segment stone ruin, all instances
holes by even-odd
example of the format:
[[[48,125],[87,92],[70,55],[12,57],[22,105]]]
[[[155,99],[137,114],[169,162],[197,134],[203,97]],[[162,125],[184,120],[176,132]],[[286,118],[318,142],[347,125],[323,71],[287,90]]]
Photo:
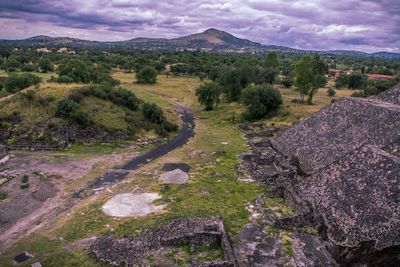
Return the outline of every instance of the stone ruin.
[[[327,249],[339,264],[348,265],[356,263],[372,266],[391,266],[400,260],[400,84],[374,98],[345,98],[337,101],[306,119],[279,133],[269,141],[255,142],[251,145],[260,151],[243,156],[247,170],[253,170],[250,174],[258,181],[272,186],[271,192],[282,194],[286,200],[296,211],[293,216],[276,219],[275,225],[284,228],[312,226],[317,230]]]
[[[210,218],[189,218],[174,220],[158,228],[144,230],[140,236],[134,237],[121,237],[107,236],[96,239],[90,246],[89,250],[91,256],[104,263],[116,266],[144,266],[147,257],[155,254],[158,250],[169,247],[189,245],[191,253],[191,266],[214,267],[237,267],[236,259],[224,227],[223,221],[215,216]],[[199,262],[194,252],[196,248],[210,245],[220,245],[223,252],[223,259],[213,261]]]

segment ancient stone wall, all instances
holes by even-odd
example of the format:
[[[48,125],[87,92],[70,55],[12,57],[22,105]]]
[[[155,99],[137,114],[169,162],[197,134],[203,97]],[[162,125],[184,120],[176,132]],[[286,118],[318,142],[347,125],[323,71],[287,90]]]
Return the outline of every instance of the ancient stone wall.
[[[300,168],[307,173],[312,173],[332,163],[336,160],[341,158],[350,152],[366,144],[382,146],[391,143],[400,137],[400,106],[388,102],[384,102],[377,99],[346,98],[336,102],[306,119],[289,128],[276,137],[272,139],[272,143],[276,150],[282,153],[288,157],[296,157],[300,164]]]
[[[204,218],[181,219],[172,221],[156,229],[146,229],[140,236],[130,238],[124,237],[120,238],[116,237],[108,236],[100,238],[94,241],[90,248],[90,255],[94,257],[102,262],[118,266],[125,264],[129,266],[136,265],[142,266],[145,258],[161,248],[175,246],[190,245],[192,252],[196,247],[200,247],[215,244],[220,244],[224,254],[224,259],[208,262],[198,263],[196,257],[192,255],[192,266],[202,266],[207,267],[216,266],[226,266],[233,267],[237,266],[236,259],[230,243],[229,243],[223,223],[218,217]]]
[[[387,264],[397,257],[400,246],[400,211],[399,207],[400,181],[400,84],[372,99],[348,98],[338,101],[310,117],[287,129],[271,140],[274,151],[274,164],[280,172],[275,178],[276,186],[282,189],[285,197],[298,210],[293,217],[283,218],[276,223],[280,226],[301,226],[309,224],[319,227],[319,231],[328,248],[338,261],[347,264],[357,262],[367,264]]]

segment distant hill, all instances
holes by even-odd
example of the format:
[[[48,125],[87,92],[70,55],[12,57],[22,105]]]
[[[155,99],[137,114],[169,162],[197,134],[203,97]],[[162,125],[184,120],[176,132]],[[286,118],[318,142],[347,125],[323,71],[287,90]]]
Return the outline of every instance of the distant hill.
[[[253,53],[264,53],[268,51],[275,51],[285,53],[313,53],[347,56],[367,56],[387,58],[400,58],[400,53],[379,52],[370,54],[365,52],[344,50],[318,51],[301,50],[283,46],[269,45],[265,45],[245,39],[238,38],[231,34],[217,29],[212,28],[203,32],[172,39],[160,38],[136,38],[124,41],[106,42],[84,40],[75,38],[65,37],[51,37],[42,35],[20,40],[0,40],[0,45],[30,46],[35,47],[45,46],[50,47],[106,47],[111,48],[116,47],[130,48],[148,50],[167,50],[178,51],[187,50],[191,51],[196,50],[211,52]]]

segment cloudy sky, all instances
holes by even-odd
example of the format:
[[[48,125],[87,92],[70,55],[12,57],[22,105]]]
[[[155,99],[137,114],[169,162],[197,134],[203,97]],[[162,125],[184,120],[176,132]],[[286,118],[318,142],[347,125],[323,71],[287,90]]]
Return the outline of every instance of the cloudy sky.
[[[266,44],[283,45],[296,48],[321,50],[338,49],[355,49],[369,52],[376,51],[385,51],[400,52],[400,0],[383,0],[379,1],[365,0],[303,0],[299,1],[293,0],[207,0],[64,0],[0,0],[0,39],[21,39],[37,35],[66,36],[94,40],[124,40],[139,37],[164,37],[171,38],[203,31],[211,27],[227,31],[239,37]]]

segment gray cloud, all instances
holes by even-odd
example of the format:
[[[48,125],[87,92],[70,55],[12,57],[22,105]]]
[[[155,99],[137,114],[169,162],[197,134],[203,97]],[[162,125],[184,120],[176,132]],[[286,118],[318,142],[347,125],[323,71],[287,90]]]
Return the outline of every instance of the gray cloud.
[[[211,27],[227,31],[240,37],[266,44],[274,44],[306,49],[356,49],[366,51],[378,51],[382,50],[400,52],[400,4],[398,0],[367,1],[359,0],[339,0],[333,1],[311,0],[249,0],[245,1],[237,0],[226,1],[222,0],[194,0],[190,1],[178,0],[152,1],[146,0],[129,1],[125,0],[72,0],[68,1],[52,0],[1,0],[0,5],[0,38],[18,39],[40,34],[56,36],[67,36],[97,40],[120,40],[138,37],[165,37],[169,38],[202,31]]]

